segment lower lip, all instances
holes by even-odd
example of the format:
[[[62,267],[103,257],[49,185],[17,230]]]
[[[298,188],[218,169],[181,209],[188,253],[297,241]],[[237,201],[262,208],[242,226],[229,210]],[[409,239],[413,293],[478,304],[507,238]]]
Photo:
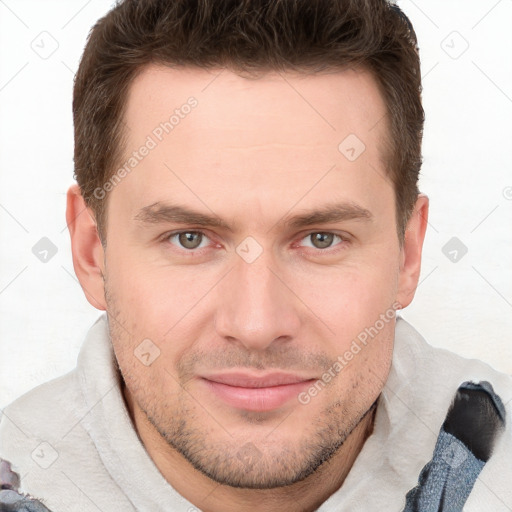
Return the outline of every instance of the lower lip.
[[[243,410],[259,412],[271,411],[284,405],[291,400],[297,398],[301,391],[311,384],[310,380],[296,383],[269,387],[257,388],[252,388],[238,387],[203,379],[213,393],[229,405]]]

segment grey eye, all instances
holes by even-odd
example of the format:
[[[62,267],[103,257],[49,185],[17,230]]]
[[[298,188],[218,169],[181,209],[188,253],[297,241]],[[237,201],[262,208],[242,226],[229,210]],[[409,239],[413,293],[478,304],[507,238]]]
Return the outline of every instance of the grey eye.
[[[313,233],[309,235],[314,247],[320,249],[327,248],[331,246],[336,235],[332,233],[319,232],[317,233]]]
[[[194,249],[198,248],[202,241],[203,234],[200,232],[184,232],[178,233],[173,236],[178,236],[178,239],[181,246],[187,249]]]

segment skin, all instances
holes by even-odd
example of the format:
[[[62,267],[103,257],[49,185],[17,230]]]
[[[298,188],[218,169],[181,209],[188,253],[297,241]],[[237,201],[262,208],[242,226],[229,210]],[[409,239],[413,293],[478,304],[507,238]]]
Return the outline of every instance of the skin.
[[[108,195],[106,247],[100,243],[92,210],[87,209],[76,184],[68,190],[67,219],[71,234],[74,268],[90,304],[107,311],[113,345],[125,383],[123,391],[132,420],[144,446],[167,481],[198,508],[208,512],[314,510],[340,487],[373,428],[375,405],[390,370],[395,324],[394,317],[305,406],[295,398],[270,411],[249,411],[226,403],[210,390],[203,377],[235,368],[252,376],[279,369],[315,382],[349,349],[352,341],[397,302],[404,308],[411,302],[417,286],[428,213],[428,197],[419,195],[401,247],[397,236],[394,191],[381,156],[386,131],[386,108],[373,77],[361,68],[314,75],[268,73],[254,81],[224,70],[175,69],[149,66],[136,78],[130,89],[124,121],[129,128],[125,154],[139,148],[154,129],[192,95],[199,103]],[[222,219],[231,227],[207,227],[170,221],[145,223],[134,219],[142,208],[157,202],[173,202]],[[284,223],[288,218],[333,202],[341,202],[367,209],[372,217],[322,222],[298,229]],[[366,149],[355,161],[349,161],[337,147],[351,132],[364,142]],[[143,339],[149,339],[161,354],[147,367],[133,353]],[[250,264],[235,251],[250,235],[263,252]],[[177,231],[204,232],[189,241],[169,234]],[[334,233],[325,244],[315,244],[315,233]]]

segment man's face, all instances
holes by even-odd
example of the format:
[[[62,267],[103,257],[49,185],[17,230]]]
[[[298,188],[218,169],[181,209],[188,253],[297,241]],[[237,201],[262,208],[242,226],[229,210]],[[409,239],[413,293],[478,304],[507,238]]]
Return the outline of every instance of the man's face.
[[[393,303],[399,299],[400,250],[396,230],[394,191],[382,161],[382,143],[386,128],[385,106],[373,79],[367,72],[353,70],[313,76],[270,73],[254,81],[227,72],[151,67],[138,76],[131,88],[124,120],[128,128],[126,158],[146,143],[150,150],[110,193],[108,205],[107,244],[105,256],[106,299],[113,346],[134,407],[145,414],[171,453],[181,455],[209,477],[228,485],[265,488],[289,484],[304,478],[332,455],[377,399],[390,368],[394,332]],[[223,220],[216,225],[172,215],[174,206]],[[307,220],[307,213],[335,206],[340,215]],[[160,126],[174,114],[173,129]]]

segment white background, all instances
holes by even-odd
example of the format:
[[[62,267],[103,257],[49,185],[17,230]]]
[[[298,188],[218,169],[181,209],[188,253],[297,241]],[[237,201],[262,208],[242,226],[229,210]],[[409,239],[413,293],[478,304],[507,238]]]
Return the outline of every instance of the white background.
[[[472,357],[483,359],[499,370],[512,374],[512,57],[512,0],[406,0],[398,2],[416,28],[421,53],[426,119],[420,189],[431,198],[430,221],[425,244],[421,280],[414,303],[401,314],[416,327],[430,343]],[[74,275],[65,216],[65,192],[73,182],[72,80],[90,27],[112,6],[112,1],[0,0],[0,399],[0,408],[31,388],[72,369],[87,330],[100,313],[88,304]],[[48,237],[59,251],[45,264],[35,257],[31,248],[43,237]],[[453,263],[441,250],[452,237],[457,237],[467,248],[468,253]],[[56,47],[55,52],[43,60],[34,50],[48,52]]]

